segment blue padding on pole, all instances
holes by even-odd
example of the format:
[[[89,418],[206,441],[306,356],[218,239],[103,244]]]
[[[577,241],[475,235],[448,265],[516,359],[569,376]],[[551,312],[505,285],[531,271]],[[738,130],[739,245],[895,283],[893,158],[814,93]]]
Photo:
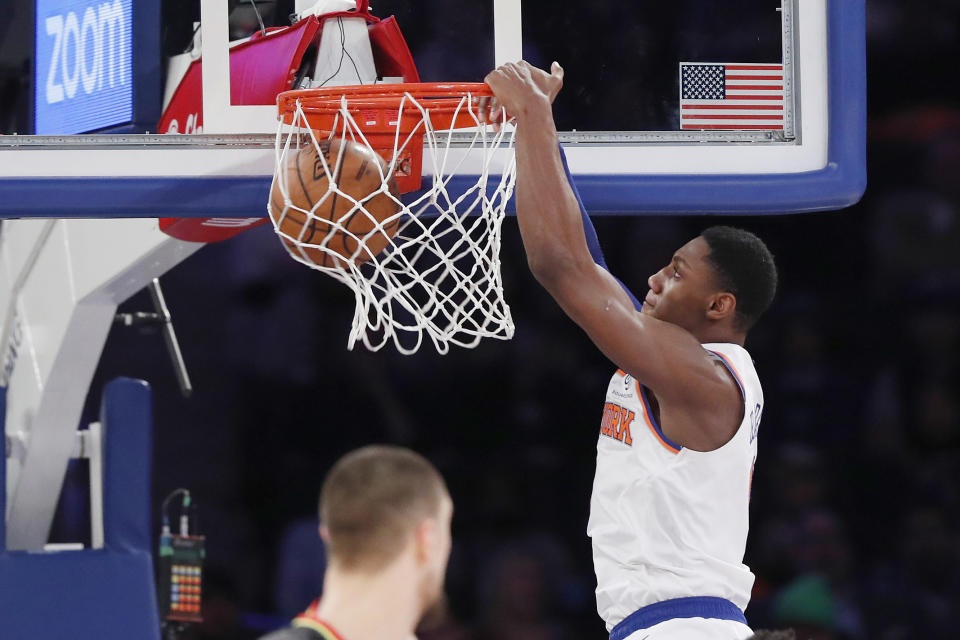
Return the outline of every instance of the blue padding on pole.
[[[0,640],[128,640],[133,639],[160,640],[160,633],[153,581],[153,566],[149,552],[118,552],[110,550],[86,550],[46,553],[10,552],[0,555]]]
[[[152,447],[152,400],[149,385],[144,381],[118,377],[107,385],[102,396],[100,419],[104,433],[103,488],[105,546],[117,550],[150,550],[151,498],[150,486]]]
[[[6,480],[7,476],[6,471],[6,433],[5,428],[7,387],[0,386],[0,554],[6,551],[6,499],[7,493]]]
[[[150,388],[144,381],[120,378],[108,383],[102,398],[101,419],[104,429],[104,499],[105,549],[56,552],[0,551],[0,640],[34,640],[68,638],[76,640],[160,640],[160,627],[155,591],[150,532],[150,481],[152,426]],[[0,456],[0,484],[5,479],[4,456]],[[5,403],[4,389],[0,389],[0,410]]]

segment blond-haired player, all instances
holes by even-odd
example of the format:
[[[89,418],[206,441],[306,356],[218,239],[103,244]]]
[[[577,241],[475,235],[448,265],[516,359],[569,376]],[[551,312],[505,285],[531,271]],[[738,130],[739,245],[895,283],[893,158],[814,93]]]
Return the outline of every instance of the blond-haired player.
[[[292,626],[265,636],[264,640],[410,640],[421,617],[441,597],[451,545],[450,527],[453,505],[444,481],[433,465],[420,455],[408,449],[390,446],[368,446],[347,454],[332,467],[323,484],[320,497],[321,535],[327,547],[328,564],[324,577],[323,595],[293,621]]]
[[[675,251],[669,264],[648,278],[649,291],[641,304],[606,269],[591,224],[570,181],[550,106],[563,84],[563,69],[555,62],[549,74],[524,62],[500,67],[485,78],[496,98],[488,116],[496,123],[502,106],[516,120],[517,218],[530,267],[536,278],[618,369],[609,383],[597,447],[598,453],[588,532],[592,539],[599,611],[613,640],[742,640],[752,635],[743,614],[755,578],[743,562],[748,526],[749,494],[764,398],[751,358],[743,346],[749,329],[770,304],[778,281],[772,255],[756,235],[728,227],[712,227]]]

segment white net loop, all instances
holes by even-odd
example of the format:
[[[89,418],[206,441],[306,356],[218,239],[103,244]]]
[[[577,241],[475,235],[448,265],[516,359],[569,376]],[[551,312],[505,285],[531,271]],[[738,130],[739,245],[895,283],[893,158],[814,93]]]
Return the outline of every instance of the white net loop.
[[[503,126],[497,131],[479,122],[476,96],[463,95],[452,122],[467,115],[475,125],[456,137],[453,129],[434,129],[427,99],[422,103],[406,92],[397,113],[392,149],[381,155],[391,159],[386,170],[377,165],[382,183],[376,191],[357,199],[339,188],[336,178],[346,145],[340,145],[335,161],[329,163],[321,148],[334,137],[356,142],[375,152],[344,95],[330,134],[312,131],[299,101],[290,125],[281,123],[277,131],[275,183],[283,197],[282,206],[273,196],[267,210],[282,208],[282,213],[271,216],[275,229],[293,259],[339,280],[354,292],[355,308],[347,349],[360,341],[373,352],[392,342],[400,353],[413,354],[428,338],[442,355],[453,345],[473,349],[482,338],[511,339],[515,330],[508,305],[505,301],[500,266],[501,226],[515,183],[516,167],[513,149],[514,128]],[[290,172],[286,170],[290,156],[311,144],[329,181],[327,191],[308,209],[291,201]],[[401,197],[391,190],[391,178],[396,170],[409,171],[402,156],[410,148],[423,139],[423,189]],[[380,220],[366,208],[389,197],[397,211]],[[327,219],[333,198],[345,198],[351,208],[336,220]],[[401,132],[402,113],[419,113],[419,121],[409,133]],[[288,217],[297,225],[283,224]]]

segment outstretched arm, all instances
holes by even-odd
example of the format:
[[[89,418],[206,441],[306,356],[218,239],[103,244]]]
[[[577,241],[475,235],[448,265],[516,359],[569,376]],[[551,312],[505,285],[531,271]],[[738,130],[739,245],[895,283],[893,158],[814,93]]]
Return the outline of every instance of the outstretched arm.
[[[660,401],[662,414],[669,406],[671,437],[682,444],[705,442],[702,431],[711,431],[714,419],[724,425],[730,424],[729,407],[736,412],[742,408],[730,403],[731,381],[690,333],[677,326],[637,312],[633,298],[606,269],[597,264],[589,248],[580,205],[568,179],[558,145],[558,137],[552,115],[551,103],[562,85],[563,71],[555,62],[549,75],[525,63],[503,65],[485,78],[502,107],[517,120],[516,156],[518,176],[516,189],[518,222],[529,265],[535,277],[610,360],[654,391]]]

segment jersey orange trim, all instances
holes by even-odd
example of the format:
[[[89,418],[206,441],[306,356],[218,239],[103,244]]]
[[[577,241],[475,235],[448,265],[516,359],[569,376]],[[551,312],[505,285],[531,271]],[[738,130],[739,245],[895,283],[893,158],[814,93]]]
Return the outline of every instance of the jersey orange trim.
[[[745,389],[742,378],[736,368],[727,356],[717,351],[713,351],[709,351],[723,360],[726,365],[734,376],[742,392],[745,393]]]
[[[643,417],[650,431],[661,445],[673,454],[678,454],[679,450],[665,441],[658,432],[650,416],[648,415],[647,408],[642,389],[639,380],[636,383],[636,388]]]
[[[331,627],[328,624],[307,615],[302,614],[293,619],[292,626],[297,627],[304,627],[312,629],[316,631],[326,640],[343,640],[343,638]]]

